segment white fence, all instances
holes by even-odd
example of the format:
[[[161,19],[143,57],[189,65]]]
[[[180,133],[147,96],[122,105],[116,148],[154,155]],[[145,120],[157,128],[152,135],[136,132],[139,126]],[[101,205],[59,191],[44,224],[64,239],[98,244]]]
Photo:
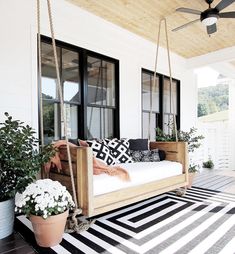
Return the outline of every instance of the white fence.
[[[198,122],[198,134],[202,134],[205,138],[202,143],[202,145],[196,152],[193,156],[193,161],[201,166],[203,162],[209,160],[207,159],[212,159],[216,169],[229,169],[229,129],[227,119],[222,121],[208,122]]]

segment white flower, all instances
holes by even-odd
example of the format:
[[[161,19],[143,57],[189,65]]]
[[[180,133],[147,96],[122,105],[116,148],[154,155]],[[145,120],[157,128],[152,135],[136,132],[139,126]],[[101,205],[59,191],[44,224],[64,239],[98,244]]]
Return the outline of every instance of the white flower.
[[[57,181],[53,181],[49,179],[42,179],[44,180],[39,180],[29,185],[21,195],[17,193],[15,201],[16,211],[21,210],[28,215],[33,214],[37,215],[41,215],[45,219],[50,216],[58,212],[61,213],[70,208],[74,206],[74,203],[71,196],[64,186],[63,186]]]

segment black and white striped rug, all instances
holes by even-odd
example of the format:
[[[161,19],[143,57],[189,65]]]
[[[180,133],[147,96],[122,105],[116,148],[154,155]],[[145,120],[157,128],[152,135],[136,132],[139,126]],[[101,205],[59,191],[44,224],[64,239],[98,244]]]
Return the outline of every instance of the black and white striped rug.
[[[115,211],[97,218],[96,223],[87,231],[80,234],[64,234],[63,240],[60,245],[47,249],[38,247],[35,242],[30,222],[23,216],[18,216],[16,220],[16,228],[33,246],[40,253],[84,253],[88,254],[105,253],[122,254],[126,253],[131,254],[142,253],[155,254],[159,253],[164,254],[184,254],[188,253],[193,254],[214,254],[218,253],[223,254],[235,254],[235,195],[196,187],[189,189],[184,197],[177,197],[174,193],[170,192]]]

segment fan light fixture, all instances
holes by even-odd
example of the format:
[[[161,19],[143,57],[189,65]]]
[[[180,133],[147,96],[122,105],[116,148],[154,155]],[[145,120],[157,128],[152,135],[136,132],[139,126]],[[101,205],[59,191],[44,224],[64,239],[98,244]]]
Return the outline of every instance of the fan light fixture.
[[[221,12],[221,11],[229,6],[234,3],[235,3],[235,0],[220,0],[215,7],[210,6],[212,4],[214,0],[205,0],[205,1],[209,6],[206,10],[202,11],[183,7],[177,8],[176,11],[196,15],[198,16],[198,18],[180,26],[173,29],[172,31],[177,31],[188,26],[193,24],[199,21],[206,27],[207,34],[210,35],[216,32],[217,30],[217,26],[216,24],[218,19],[226,19],[231,18],[235,19],[235,11],[225,12]]]
[[[208,17],[206,18],[201,21],[204,26],[210,26],[216,23],[218,19],[216,18],[218,17]]]

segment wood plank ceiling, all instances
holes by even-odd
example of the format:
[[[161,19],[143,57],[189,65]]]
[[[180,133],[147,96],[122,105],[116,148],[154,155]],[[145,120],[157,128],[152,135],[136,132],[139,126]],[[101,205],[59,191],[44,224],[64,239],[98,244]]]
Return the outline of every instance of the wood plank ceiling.
[[[164,16],[167,18],[169,33],[170,47],[172,51],[186,58],[189,58],[201,55],[218,50],[223,48],[230,47],[235,45],[235,19],[220,19],[217,23],[217,32],[209,37],[206,32],[206,28],[199,22],[185,28],[176,32],[170,31],[174,28],[196,19],[198,16],[191,14],[175,12],[175,9],[181,7],[186,7],[203,11],[209,7],[204,0],[66,0],[94,14],[103,18],[144,38],[156,43],[158,25],[160,18]],[[225,9],[221,12],[235,11],[235,2]],[[165,39],[162,37],[160,44],[165,48]],[[212,6],[215,7],[220,0],[214,0]]]

